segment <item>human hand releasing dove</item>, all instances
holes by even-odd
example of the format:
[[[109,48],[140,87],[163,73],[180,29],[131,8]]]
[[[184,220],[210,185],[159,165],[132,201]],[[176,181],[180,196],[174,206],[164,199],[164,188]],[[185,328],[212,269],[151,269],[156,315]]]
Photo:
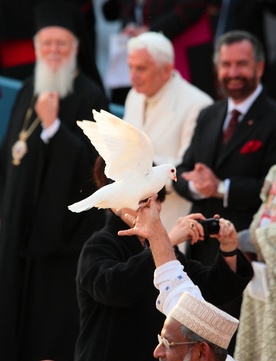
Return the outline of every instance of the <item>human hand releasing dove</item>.
[[[108,112],[103,110],[99,112],[93,109],[93,115],[96,122],[85,120],[76,122],[105,161],[106,165],[105,172],[106,177],[115,181],[101,188],[88,197],[83,200],[73,204],[68,207],[72,212],[81,212],[89,209],[93,207],[102,208],[112,208],[118,210],[124,208],[128,208],[136,210],[140,207],[139,202],[148,198],[162,189],[169,179],[176,181],[176,170],[174,166],[170,164],[165,164],[152,167],[154,150],[151,142],[146,134],[128,123]]]

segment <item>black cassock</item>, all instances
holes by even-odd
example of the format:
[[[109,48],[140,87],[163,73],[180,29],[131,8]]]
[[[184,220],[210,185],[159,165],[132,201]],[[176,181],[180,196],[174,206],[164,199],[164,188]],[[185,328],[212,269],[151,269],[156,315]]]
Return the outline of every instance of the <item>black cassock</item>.
[[[76,124],[76,120],[92,119],[92,109],[107,109],[107,101],[98,86],[83,74],[79,74],[74,81],[74,92],[60,101],[59,116],[61,123],[59,130],[47,144],[42,141],[40,135],[42,129],[40,123],[27,140],[28,152],[23,158],[19,166],[12,165],[11,147],[17,140],[23,125],[25,115],[31,101],[33,92],[33,79],[27,80],[18,96],[11,119],[8,131],[2,146],[0,155],[1,161],[0,175],[4,191],[1,206],[0,261],[0,359],[7,361],[37,361],[45,359],[52,359],[56,361],[73,361],[74,346],[79,327],[79,317],[75,287],[76,264],[83,244],[91,234],[103,225],[103,212],[94,209],[78,214],[70,212],[67,208],[70,204],[85,197],[95,191],[95,185],[92,180],[92,167],[97,154],[92,145]],[[34,121],[36,115],[32,114],[29,125]]]

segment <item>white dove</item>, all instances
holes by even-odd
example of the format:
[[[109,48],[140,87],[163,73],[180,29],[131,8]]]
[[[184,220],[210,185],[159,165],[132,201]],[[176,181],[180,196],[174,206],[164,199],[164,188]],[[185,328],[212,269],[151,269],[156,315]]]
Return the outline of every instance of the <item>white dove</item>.
[[[146,199],[160,191],[170,178],[176,181],[176,170],[174,166],[170,164],[166,164],[153,167],[153,157],[154,151],[153,146],[147,135],[133,126],[119,118],[103,110],[99,112],[93,109],[93,115],[96,122],[84,120],[77,123],[105,161],[106,165],[105,172],[106,177],[115,181],[101,188],[85,199],[73,204],[68,207],[71,211],[78,213],[93,207],[102,208],[112,208],[118,210],[124,208],[128,208],[136,210],[140,207],[139,202]]]

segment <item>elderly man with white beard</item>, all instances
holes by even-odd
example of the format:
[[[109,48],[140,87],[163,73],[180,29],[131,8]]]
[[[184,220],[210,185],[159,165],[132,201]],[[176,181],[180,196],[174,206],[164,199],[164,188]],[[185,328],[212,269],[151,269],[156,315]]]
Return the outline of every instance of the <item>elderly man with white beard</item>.
[[[35,10],[36,32],[34,43],[37,59],[34,77],[25,82],[17,98],[10,121],[8,130],[0,151],[0,174],[3,190],[1,207],[0,254],[0,285],[1,289],[0,306],[0,351],[1,359],[8,361],[30,361],[49,360],[72,361],[74,356],[74,346],[79,327],[79,317],[75,289],[75,277],[77,260],[83,244],[90,235],[103,225],[103,217],[102,212],[94,209],[80,214],[74,214],[67,209],[68,205],[95,191],[95,187],[90,173],[97,153],[75,122],[80,119],[92,119],[92,109],[107,109],[107,102],[105,96],[99,86],[83,73],[77,62],[78,50],[82,46],[80,27],[81,18],[75,3],[56,1],[49,1],[45,3],[40,3]]]

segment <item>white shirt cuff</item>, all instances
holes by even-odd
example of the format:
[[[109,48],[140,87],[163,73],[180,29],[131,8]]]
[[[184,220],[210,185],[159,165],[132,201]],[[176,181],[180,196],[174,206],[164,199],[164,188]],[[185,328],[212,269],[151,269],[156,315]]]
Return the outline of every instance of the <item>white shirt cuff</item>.
[[[223,205],[226,209],[228,206],[228,197],[230,185],[230,178],[229,180],[228,178],[224,180],[224,194],[223,201]]]
[[[43,142],[47,144],[52,137],[56,134],[59,129],[61,121],[57,118],[52,125],[47,128],[43,128],[42,132],[41,133],[41,138],[43,141]]]
[[[188,180],[188,186],[191,193],[194,199],[198,200],[206,198],[204,195],[197,191],[194,185],[194,182],[190,180],[189,182]]]

